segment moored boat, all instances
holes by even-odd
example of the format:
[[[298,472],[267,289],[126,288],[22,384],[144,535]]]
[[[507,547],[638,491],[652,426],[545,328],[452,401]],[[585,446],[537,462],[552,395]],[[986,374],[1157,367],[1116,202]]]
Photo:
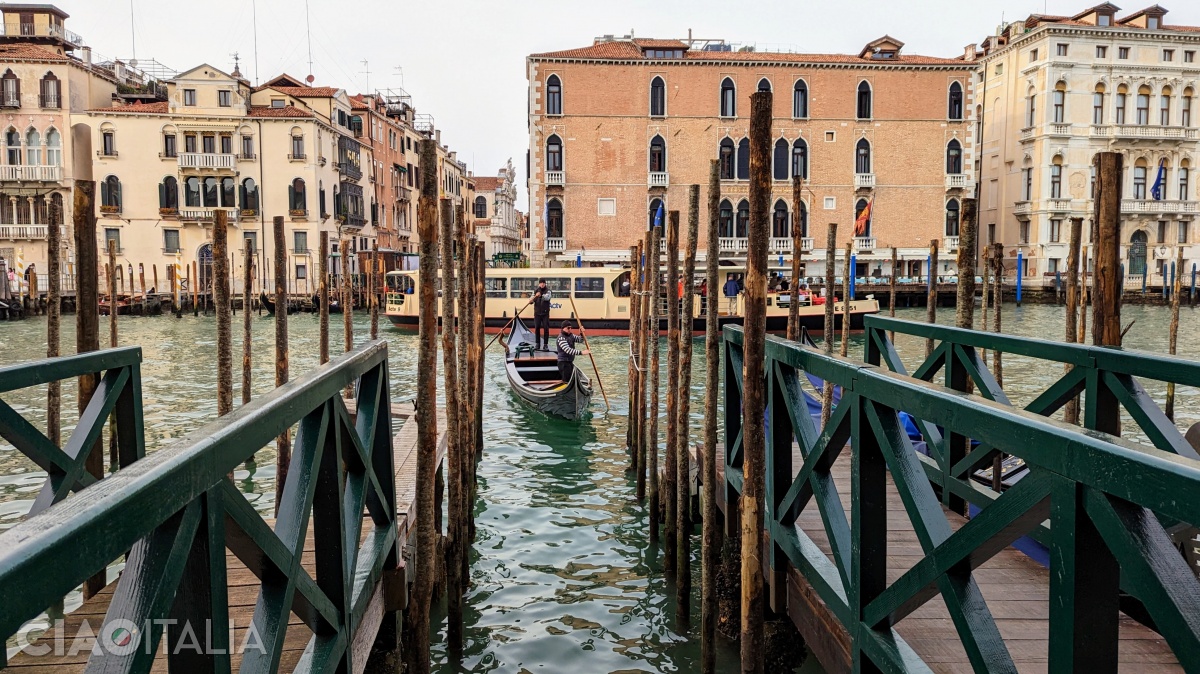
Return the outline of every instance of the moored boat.
[[[590,379],[576,366],[569,381],[562,381],[557,362],[557,357],[554,352],[538,350],[536,346],[536,338],[519,317],[514,317],[506,344],[506,370],[509,382],[516,395],[542,413],[570,420],[578,420],[586,413],[593,393]]]

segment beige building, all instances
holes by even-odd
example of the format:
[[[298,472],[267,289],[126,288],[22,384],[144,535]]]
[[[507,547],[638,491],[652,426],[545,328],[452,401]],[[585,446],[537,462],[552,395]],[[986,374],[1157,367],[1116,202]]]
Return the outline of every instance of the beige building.
[[[475,194],[471,209],[476,233],[485,246],[485,255],[490,258],[497,254],[523,254],[522,245],[522,232],[519,226],[515,204],[517,194],[515,182],[516,173],[511,160],[494,176],[474,176]]]
[[[943,250],[956,248],[961,199],[975,190],[973,124],[968,120],[974,97],[972,52],[949,59],[907,54],[901,42],[885,35],[852,55],[760,52],[720,41],[635,39],[606,36],[583,48],[532,55],[526,60],[529,89],[529,169],[531,252],[534,264],[614,263],[628,260],[628,247],[642,237],[659,207],[686,213],[688,185],[709,183],[709,161],[718,158],[721,175],[720,249],[723,257],[742,258],[747,245],[750,94],[758,90],[773,91],[771,254],[790,254],[792,225],[802,228],[808,274],[822,273],[827,223],[838,222],[838,245],[853,236],[860,276],[890,273],[890,247],[898,247],[905,273],[923,273],[929,241],[940,238]],[[798,174],[806,178],[802,209],[796,214],[791,207],[791,179]],[[870,203],[869,220],[855,233],[855,221]],[[706,199],[701,198],[701,222],[707,222]]]
[[[1160,283],[1163,266],[1176,258],[1176,247],[1184,247],[1185,269],[1200,258],[1194,221],[1200,209],[1195,188],[1200,132],[1195,123],[1196,94],[1200,86],[1200,27],[1170,25],[1164,8],[1155,6],[1120,17],[1120,8],[1106,2],[1069,17],[1037,15],[1003,26],[983,42],[978,58],[976,115],[982,128],[979,174],[981,239],[1002,242],[1009,259],[1020,253],[1027,262],[1023,277],[1027,283],[1047,282],[1066,265],[1070,218],[1085,218],[1084,239],[1087,243],[1092,213],[1093,159],[1099,151],[1117,151],[1124,155],[1122,253],[1126,274],[1137,277],[1149,270],[1152,283]],[[1154,186],[1163,177],[1156,199]]]

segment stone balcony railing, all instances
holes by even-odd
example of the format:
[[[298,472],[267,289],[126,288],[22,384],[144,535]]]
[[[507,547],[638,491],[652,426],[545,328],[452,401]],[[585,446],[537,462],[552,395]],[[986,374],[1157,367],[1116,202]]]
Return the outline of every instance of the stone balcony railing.
[[[1165,214],[1176,213],[1183,213],[1192,214],[1200,212],[1200,201],[1160,200],[1132,199],[1123,199],[1121,209],[1123,213],[1161,213]]]
[[[793,252],[793,239],[790,237],[772,237],[769,242],[769,252],[775,254],[789,254]],[[813,248],[813,239],[805,237],[801,239],[801,252],[811,252]]]
[[[549,186],[561,186],[565,185],[565,171],[545,171],[545,184]]]
[[[721,237],[719,240],[719,248],[722,253],[746,253],[748,250],[748,238],[744,237]]]
[[[1072,199],[1054,198],[1048,199],[1048,209],[1051,211],[1068,211],[1072,210]]]
[[[1054,122],[1047,125],[1047,134],[1053,136],[1070,136],[1072,133],[1072,125],[1069,123]]]
[[[62,178],[62,168],[58,166],[34,165],[0,165],[0,182],[59,182]]]
[[[870,189],[874,188],[876,183],[875,174],[871,173],[855,173],[855,189]]]
[[[45,240],[48,236],[48,225],[0,225],[0,240]]]
[[[237,155],[231,154],[204,153],[179,153],[178,158],[178,164],[181,169],[233,170],[236,168]]]
[[[1031,201],[1026,200],[1014,202],[1013,213],[1016,214],[1029,214],[1032,210]]]
[[[1178,139],[1195,140],[1200,137],[1200,129],[1178,126],[1158,126],[1125,124],[1114,126],[1114,134],[1115,138],[1134,139]]]
[[[869,252],[874,250],[876,246],[876,237],[854,237],[854,250],[857,252]]]
[[[652,188],[658,187],[661,188],[665,188],[669,186],[669,172],[649,172],[648,177],[648,186]]]
[[[1021,129],[1019,133],[1019,141],[1027,141],[1032,139],[1035,135],[1036,131],[1035,127],[1030,126],[1026,128]]]
[[[559,253],[565,251],[565,239],[561,237],[548,237],[546,240],[546,252]]]
[[[957,251],[959,247],[960,237],[958,236],[944,236],[942,241],[944,252],[953,253]]]
[[[946,189],[966,189],[968,185],[968,176],[965,174],[947,174],[945,177],[945,183]]]
[[[205,208],[196,208],[183,208],[179,209],[179,219],[196,221],[211,222],[214,218],[215,211],[223,210],[228,213],[228,223],[235,223],[238,219],[239,213],[239,209]]]

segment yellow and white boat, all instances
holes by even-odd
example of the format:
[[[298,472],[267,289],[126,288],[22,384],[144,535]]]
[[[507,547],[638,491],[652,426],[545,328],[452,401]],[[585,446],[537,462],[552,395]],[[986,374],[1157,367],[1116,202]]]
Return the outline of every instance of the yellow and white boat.
[[[551,314],[552,326],[573,317],[572,298],[585,331],[595,335],[628,335],[629,329],[630,299],[628,295],[630,269],[581,267],[577,268],[488,268],[485,282],[486,302],[486,331],[495,333],[508,324],[514,313],[524,308],[541,278],[545,280],[552,293]],[[418,325],[419,271],[393,271],[387,274],[386,316],[395,327],[415,329]],[[718,299],[719,324],[742,324],[743,317],[730,312],[730,304],[719,288],[706,290],[703,297],[700,291],[705,272],[699,269],[695,279],[697,289],[691,312],[693,333],[704,333],[708,298]],[[767,331],[778,332],[786,330],[791,292],[768,292],[767,305]],[[801,291],[799,313],[801,324],[809,330],[821,331],[824,324],[824,298]],[[850,302],[849,318],[852,329],[862,329],[864,315],[879,312],[879,303],[870,295]],[[721,266],[719,276],[723,283],[728,274],[745,274],[745,267]],[[840,329],[845,314],[838,296],[835,315],[835,328]],[[664,300],[662,311],[662,329],[666,329],[666,305]],[[531,318],[532,310],[526,309],[522,315]],[[787,272],[781,267],[771,271]]]

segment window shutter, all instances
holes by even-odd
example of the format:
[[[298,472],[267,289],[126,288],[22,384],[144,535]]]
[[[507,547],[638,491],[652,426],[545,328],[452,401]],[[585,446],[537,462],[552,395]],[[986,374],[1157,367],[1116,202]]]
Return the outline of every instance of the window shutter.
[[[121,208],[121,187],[119,181],[114,185],[113,191],[115,192],[115,197],[114,201],[119,211]]]
[[[21,97],[20,78],[14,79],[15,87],[15,91],[17,100],[20,101]]]
[[[247,208],[246,197],[247,199],[246,192],[244,184],[239,186],[239,199],[240,207],[243,211]]]
[[[167,188],[165,182],[158,185],[160,202],[160,208],[164,208],[164,209],[168,207],[167,194]]]
[[[289,184],[288,189],[288,198],[289,208],[296,210],[296,202],[294,186]]]
[[[106,206],[110,205],[109,186],[107,181],[101,181],[101,204]]]

